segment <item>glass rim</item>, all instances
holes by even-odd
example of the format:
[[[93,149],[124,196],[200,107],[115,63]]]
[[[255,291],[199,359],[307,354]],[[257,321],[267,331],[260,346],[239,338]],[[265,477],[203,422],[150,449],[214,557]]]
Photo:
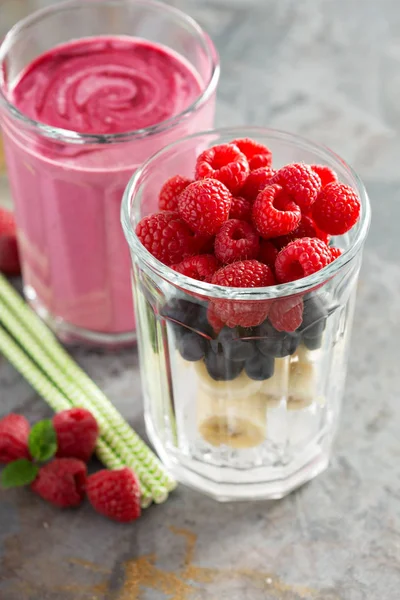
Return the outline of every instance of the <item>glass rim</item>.
[[[347,264],[351,262],[362,248],[370,226],[371,212],[369,198],[363,182],[354,170],[341,157],[324,145],[316,143],[303,137],[280,130],[257,127],[232,127],[215,129],[189,135],[168,145],[156,153],[142,164],[135,172],[131,178],[125,190],[121,207],[121,220],[125,236],[131,250],[151,271],[186,292],[217,298],[225,298],[239,300],[265,300],[307,292],[329,280]],[[326,158],[340,163],[352,177],[361,202],[361,214],[358,223],[355,238],[349,247],[334,261],[319,271],[309,276],[292,282],[265,287],[251,288],[241,288],[225,287],[195,280],[175,271],[158,260],[141,244],[132,226],[132,209],[135,202],[130,200],[142,178],[152,167],[152,163],[161,157],[171,149],[189,140],[215,134],[232,136],[232,139],[262,135],[279,140],[287,140],[304,148],[317,152]]]
[[[81,0],[64,0],[55,5],[40,9],[20,20],[10,29],[0,44],[0,108],[2,104],[18,121],[37,130],[45,137],[74,144],[89,144],[120,143],[148,137],[171,129],[204,105],[216,90],[220,74],[220,63],[218,53],[212,40],[203,28],[193,18],[182,11],[157,0],[86,0],[83,4]],[[192,29],[204,45],[211,68],[211,74],[202,91],[188,107],[179,113],[154,125],[140,129],[114,134],[85,134],[62,128],[50,126],[27,116],[17,108],[9,101],[4,92],[4,82],[3,66],[5,58],[13,43],[15,37],[33,24],[52,14],[59,13],[72,8],[81,9],[90,5],[94,7],[101,5],[129,5],[131,4],[140,5],[146,8],[151,7],[156,10],[164,11],[178,18]]]

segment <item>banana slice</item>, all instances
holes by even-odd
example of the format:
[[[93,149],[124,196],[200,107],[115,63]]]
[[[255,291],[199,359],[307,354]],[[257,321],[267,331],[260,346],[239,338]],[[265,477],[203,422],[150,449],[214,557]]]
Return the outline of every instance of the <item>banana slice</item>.
[[[238,398],[241,399],[245,399],[257,393],[260,389],[263,382],[250,379],[243,370],[239,376],[232,380],[228,381],[216,381],[208,374],[207,369],[203,361],[199,361],[195,363],[195,368],[198,378],[200,388],[210,396],[219,399],[224,398],[229,400]]]
[[[223,398],[217,398],[209,395],[204,390],[200,390],[197,401],[197,410],[198,430],[203,439],[213,446],[226,446],[236,449],[243,449],[250,448],[260,445],[266,439],[267,419],[267,408],[265,396],[258,394],[249,397]]]
[[[302,354],[290,363],[289,384],[287,406],[288,410],[301,410],[311,405],[316,399],[317,394],[316,387],[316,366],[313,360],[310,360],[308,356]]]
[[[262,386],[260,391],[266,398],[269,408],[274,408],[280,404],[281,400],[287,397],[289,382],[289,372],[290,358],[275,358],[275,364],[274,375],[266,381],[262,382]]]

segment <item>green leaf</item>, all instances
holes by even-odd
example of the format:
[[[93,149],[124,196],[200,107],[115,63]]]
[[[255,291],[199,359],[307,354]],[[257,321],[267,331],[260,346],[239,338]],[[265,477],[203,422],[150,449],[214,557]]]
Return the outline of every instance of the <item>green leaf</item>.
[[[44,420],[35,424],[32,428],[29,437],[29,450],[32,457],[33,458],[38,461],[46,461],[53,457],[57,450],[57,439],[55,430],[51,420]]]
[[[3,470],[1,474],[1,484],[4,489],[15,487],[19,487],[27,485],[34,481],[39,471],[39,467],[30,462],[28,459],[19,459],[8,464]]]

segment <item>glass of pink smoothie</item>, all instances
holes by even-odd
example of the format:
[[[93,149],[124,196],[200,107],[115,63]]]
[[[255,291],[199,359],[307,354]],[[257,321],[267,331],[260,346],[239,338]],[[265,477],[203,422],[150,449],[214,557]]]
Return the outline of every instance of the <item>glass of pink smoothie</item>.
[[[218,57],[212,42],[196,22],[182,12],[154,0],[73,0],[38,12],[17,24],[9,33],[0,48],[0,121],[3,132],[6,160],[19,230],[25,294],[32,306],[64,342],[87,342],[110,346],[133,342],[135,338],[135,324],[133,319],[129,253],[120,224],[120,206],[124,189],[133,171],[160,148],[190,133],[213,126],[216,88],[219,76]]]

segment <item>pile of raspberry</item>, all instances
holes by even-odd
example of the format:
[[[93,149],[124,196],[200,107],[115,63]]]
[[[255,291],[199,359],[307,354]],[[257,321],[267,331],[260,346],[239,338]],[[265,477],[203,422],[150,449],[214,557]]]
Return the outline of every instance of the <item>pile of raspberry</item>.
[[[340,250],[330,245],[330,237],[344,234],[356,224],[360,214],[360,202],[355,190],[340,182],[332,169],[323,165],[289,164],[276,171],[272,166],[272,154],[268,147],[246,138],[211,147],[200,154],[196,162],[194,181],[178,174],[166,181],[159,194],[159,211],[142,219],[135,230],[142,244],[159,260],[176,271],[193,279],[229,287],[261,287],[290,282],[310,275],[323,268],[340,256]]]

